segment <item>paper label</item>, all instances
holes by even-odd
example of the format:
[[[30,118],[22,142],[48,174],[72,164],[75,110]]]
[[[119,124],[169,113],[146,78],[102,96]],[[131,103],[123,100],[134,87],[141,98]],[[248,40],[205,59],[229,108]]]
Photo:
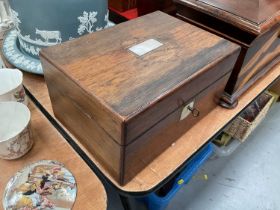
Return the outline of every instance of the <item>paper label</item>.
[[[130,51],[139,56],[142,56],[149,52],[150,52],[158,48],[163,45],[163,44],[158,41],[154,39],[150,39],[148,40],[147,40],[139,44],[133,46],[129,48]]]

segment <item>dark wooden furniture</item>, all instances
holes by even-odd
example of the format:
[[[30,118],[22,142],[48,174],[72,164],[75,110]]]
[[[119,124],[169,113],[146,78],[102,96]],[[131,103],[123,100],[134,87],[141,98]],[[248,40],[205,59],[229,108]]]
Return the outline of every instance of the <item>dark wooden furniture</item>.
[[[137,0],[137,3],[138,15],[141,16],[154,12],[158,10],[159,10],[171,15],[175,15],[176,13],[176,8],[174,2],[173,4],[173,0]]]
[[[125,17],[119,14],[115,11],[113,11],[113,10],[109,8],[109,17],[110,21],[111,21],[116,24],[117,24],[128,21],[129,20]]]
[[[109,7],[110,7],[117,10],[118,11],[123,12],[137,7],[137,0],[108,0]]]
[[[130,180],[150,162],[173,143],[179,137],[214,108],[239,54],[239,46],[161,12],[156,12],[111,28],[79,39],[46,49],[41,52],[41,58],[47,83],[56,117],[79,138],[81,142],[99,158],[119,183],[124,184]],[[139,45],[142,50],[154,44],[160,44],[157,48],[141,56],[134,54],[131,48]],[[181,113],[190,114],[182,120]],[[149,42],[147,46],[141,43]]]
[[[242,49],[238,60],[227,84],[221,101],[221,105],[228,108],[235,108],[238,98],[251,86],[260,78],[264,76],[273,66],[279,62],[280,58],[280,41],[279,37],[280,29],[280,0],[191,0],[175,0],[178,9],[177,16],[196,25],[241,45]]]

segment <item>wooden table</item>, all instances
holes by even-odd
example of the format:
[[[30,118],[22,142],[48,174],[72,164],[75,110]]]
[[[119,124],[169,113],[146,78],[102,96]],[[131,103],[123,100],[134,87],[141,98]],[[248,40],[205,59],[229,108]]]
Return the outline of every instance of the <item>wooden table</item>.
[[[243,110],[259,95],[271,85],[280,76],[280,64],[274,68],[261,80],[253,86],[240,98],[238,106],[234,110],[229,110],[219,107],[218,106],[203,119],[180,138],[169,148],[153,161],[133,179],[130,182],[123,186],[118,185],[109,174],[95,158],[94,155],[89,153],[69,131],[62,127],[62,129],[72,138],[76,151],[81,152],[83,157],[89,165],[93,164],[97,169],[118,191],[121,195],[130,196],[141,196],[158,189],[177,174],[187,163],[189,158],[193,155],[203,146],[207,143],[214,137]],[[24,77],[24,85],[32,95],[37,103],[42,106],[42,110],[50,117],[59,124],[59,122],[54,117],[47,89],[44,79],[42,76],[33,75],[25,72]]]
[[[103,210],[107,209],[107,199],[106,192],[101,182],[98,178],[67,142],[40,111],[31,101],[29,107],[31,111],[31,123],[32,137],[34,141],[34,145],[30,152],[21,158],[16,160],[4,160],[0,159],[0,195],[2,195],[6,185],[10,178],[19,170],[30,163],[42,160],[55,160],[64,164],[73,174],[77,183],[77,197],[73,209],[74,210],[82,209]]]
[[[269,86],[280,74],[280,65],[269,72],[266,77],[255,85],[245,94],[241,97],[238,106],[232,110],[225,109],[218,106],[201,121],[188,131],[188,132],[175,142],[175,145],[169,148],[152,162],[132,180],[124,186],[119,186],[97,160],[79,142],[79,141],[72,136],[73,139],[108,179],[118,188],[123,191],[132,193],[152,191],[158,185],[186,162],[194,153],[211,139],[249,104],[253,100]],[[52,108],[46,85],[43,77],[26,73],[24,76],[24,85],[36,99],[46,110],[49,113],[54,117]]]

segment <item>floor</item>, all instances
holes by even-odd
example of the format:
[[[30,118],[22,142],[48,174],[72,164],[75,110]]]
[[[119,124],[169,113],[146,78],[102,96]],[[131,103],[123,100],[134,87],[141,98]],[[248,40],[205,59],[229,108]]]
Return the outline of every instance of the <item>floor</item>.
[[[167,210],[237,210],[245,209],[248,210],[276,210],[280,209],[280,120],[280,103],[277,103],[270,111],[267,117],[255,131],[251,135],[246,142],[242,144],[228,157],[213,157],[205,163],[205,164],[196,174],[189,183],[180,190],[167,208]],[[122,208],[116,194],[110,188],[108,192],[109,198],[109,210],[117,210]]]

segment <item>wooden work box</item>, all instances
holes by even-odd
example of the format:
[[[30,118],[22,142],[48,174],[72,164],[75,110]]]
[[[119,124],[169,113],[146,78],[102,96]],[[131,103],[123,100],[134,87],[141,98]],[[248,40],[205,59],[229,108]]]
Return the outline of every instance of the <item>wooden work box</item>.
[[[242,49],[238,60],[227,84],[221,101],[221,105],[228,108],[233,108],[237,105],[238,97],[242,94],[276,64],[280,61],[280,41],[279,37],[280,31],[280,0],[174,0],[177,5],[177,15],[188,22],[219,35],[242,46]]]
[[[42,50],[41,57],[46,81],[55,115],[106,168],[120,184],[124,184],[132,178],[152,160],[170,146],[195,123],[208,113],[212,109],[217,106],[216,99],[222,91],[232,70],[240,51],[239,46],[224,39],[161,12],[156,12],[115,26],[111,28],[82,37],[78,39]]]

